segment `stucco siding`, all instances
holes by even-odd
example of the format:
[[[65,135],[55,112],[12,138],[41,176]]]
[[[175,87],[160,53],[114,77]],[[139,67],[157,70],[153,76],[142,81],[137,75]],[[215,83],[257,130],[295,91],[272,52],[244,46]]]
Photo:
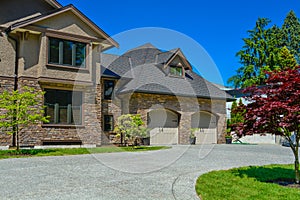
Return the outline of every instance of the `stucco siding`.
[[[98,34],[89,27],[70,11],[68,11],[49,18],[36,23],[34,25],[45,27],[64,32],[88,37],[90,36],[94,37],[98,37]]]
[[[19,58],[19,76],[21,76],[38,77],[40,73],[40,68],[42,60],[40,56],[40,53],[41,35],[33,34],[29,34],[27,39],[26,40],[22,40],[18,43],[20,43]]]
[[[0,65],[0,76],[7,76],[12,77],[14,76],[15,64],[15,43],[12,41],[8,39],[6,35],[2,35],[4,36],[0,36],[0,60],[1,58]]]

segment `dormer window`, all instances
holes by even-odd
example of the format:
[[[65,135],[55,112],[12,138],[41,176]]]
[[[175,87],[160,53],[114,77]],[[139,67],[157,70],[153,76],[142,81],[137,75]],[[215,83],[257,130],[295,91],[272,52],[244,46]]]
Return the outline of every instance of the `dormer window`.
[[[170,75],[174,76],[183,77],[183,67],[181,63],[176,64],[178,65],[171,65],[170,68]]]
[[[86,50],[86,44],[84,43],[77,42],[66,40],[55,38],[49,38],[49,56],[48,63],[51,64],[67,66],[81,68],[85,68]]]
[[[170,66],[170,75],[177,76],[182,76],[183,74],[183,72],[182,67],[172,66]]]

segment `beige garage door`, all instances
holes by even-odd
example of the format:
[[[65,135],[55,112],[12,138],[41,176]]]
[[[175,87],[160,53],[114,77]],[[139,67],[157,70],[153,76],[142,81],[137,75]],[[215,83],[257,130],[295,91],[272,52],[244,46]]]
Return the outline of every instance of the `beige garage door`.
[[[174,144],[178,144],[178,115],[175,113],[171,111],[163,109],[158,109],[160,110],[154,110],[149,112],[148,115],[148,127],[150,130],[150,144],[153,145]]]
[[[196,139],[196,144],[210,144],[217,143],[217,120],[215,116],[210,113],[206,112],[200,112],[192,115],[191,122],[191,124],[192,128],[196,130],[194,133],[195,133]]]

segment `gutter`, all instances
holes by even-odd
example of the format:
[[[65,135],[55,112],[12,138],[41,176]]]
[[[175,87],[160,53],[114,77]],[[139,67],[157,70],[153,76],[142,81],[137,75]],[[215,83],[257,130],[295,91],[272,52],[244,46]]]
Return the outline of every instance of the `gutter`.
[[[18,79],[19,63],[18,61],[19,57],[19,53],[18,48],[19,50],[19,44],[18,40],[14,38],[10,35],[11,29],[8,29],[5,31],[9,39],[12,39],[10,40],[14,41],[15,45],[15,51],[16,49],[15,58],[14,77],[14,90],[15,92],[18,88]]]
[[[14,86],[13,90],[15,91],[18,90],[18,79],[19,63],[18,61],[19,57],[19,44],[18,40],[14,38],[10,35],[11,29],[12,28],[9,28],[5,31],[9,39],[12,39],[10,40],[14,41],[15,45],[15,59],[14,76]],[[14,134],[13,132],[12,145],[14,148],[16,145],[16,136],[15,131],[17,128],[17,126],[13,126]]]

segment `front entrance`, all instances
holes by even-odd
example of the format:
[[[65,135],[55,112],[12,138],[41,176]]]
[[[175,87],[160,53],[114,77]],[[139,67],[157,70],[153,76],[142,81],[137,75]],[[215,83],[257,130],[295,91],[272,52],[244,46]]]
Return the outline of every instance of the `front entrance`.
[[[204,112],[202,111],[192,115],[191,119],[191,123],[192,129],[196,129],[194,131],[194,133],[196,137],[196,144],[212,144],[217,143],[217,121],[216,116],[208,112]]]
[[[150,130],[150,144],[153,145],[177,144],[178,144],[178,131],[179,117],[176,113],[166,109],[159,109],[157,110],[153,110],[148,113],[148,127]]]

